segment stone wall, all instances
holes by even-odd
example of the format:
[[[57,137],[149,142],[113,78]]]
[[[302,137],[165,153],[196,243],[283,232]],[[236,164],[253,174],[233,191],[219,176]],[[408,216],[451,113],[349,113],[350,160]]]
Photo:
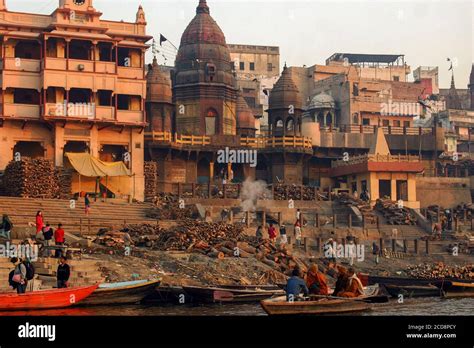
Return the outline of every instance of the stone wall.
[[[422,208],[435,204],[438,204],[446,208],[455,206],[461,203],[472,203],[471,194],[470,178],[453,178],[431,177],[416,177],[417,197],[420,202]]]

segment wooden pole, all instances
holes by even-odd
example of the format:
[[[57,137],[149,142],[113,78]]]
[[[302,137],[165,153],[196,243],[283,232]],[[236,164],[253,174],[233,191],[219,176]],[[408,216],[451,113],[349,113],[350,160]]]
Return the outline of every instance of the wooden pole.
[[[383,238],[380,238],[379,241],[379,247],[381,253],[384,247],[384,242]]]
[[[418,253],[418,241],[416,238],[414,241],[414,252],[416,256]]]
[[[428,256],[430,253],[429,244],[429,240],[426,240],[425,243],[425,249],[426,249],[425,251]]]
[[[396,239],[392,239],[392,251],[395,252],[396,250]]]
[[[404,239],[403,242],[404,253],[407,254],[408,252],[408,243],[406,239]]]
[[[350,214],[348,214],[348,227],[351,228],[352,228],[352,215]]]

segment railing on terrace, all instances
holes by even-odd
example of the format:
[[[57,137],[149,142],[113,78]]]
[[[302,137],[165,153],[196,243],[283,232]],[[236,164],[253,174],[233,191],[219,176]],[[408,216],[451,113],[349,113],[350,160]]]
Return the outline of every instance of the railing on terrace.
[[[211,145],[210,137],[208,136],[185,135],[173,134],[170,132],[156,132],[152,131],[146,133],[146,137],[150,138],[156,142],[175,143],[181,145]]]
[[[416,155],[397,155],[365,154],[351,157],[347,160],[337,160],[332,162],[332,167],[337,167],[346,165],[350,165],[362,163],[367,162],[420,162],[420,156]]]
[[[387,126],[382,127],[384,134],[389,135],[412,135],[416,136],[428,134],[434,134],[436,128],[428,127],[405,127]],[[371,125],[343,125],[339,127],[340,131],[346,133],[354,133],[369,134],[376,133],[377,129],[377,126]],[[329,132],[336,131],[333,129],[328,129]]]
[[[282,147],[290,147],[294,148],[299,147],[311,149],[312,147],[312,143],[311,138],[298,136],[284,136],[262,137],[255,137],[241,136],[240,144],[243,146],[253,148]],[[211,145],[211,136],[182,135],[180,134],[173,134],[169,132],[156,132],[152,131],[145,134],[146,138],[156,142],[173,143],[181,145]]]
[[[241,145],[244,146],[255,148],[280,147],[293,147],[312,148],[312,143],[311,138],[298,136],[273,136],[271,137],[241,137]]]

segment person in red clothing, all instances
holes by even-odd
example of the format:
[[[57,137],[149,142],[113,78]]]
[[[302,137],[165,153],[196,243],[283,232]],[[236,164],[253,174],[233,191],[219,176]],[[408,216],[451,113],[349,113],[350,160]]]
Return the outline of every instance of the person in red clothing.
[[[43,226],[44,228],[44,223],[43,216],[41,211],[38,211],[36,215],[36,234],[37,234],[42,231]]]
[[[276,230],[272,223],[270,223],[268,230],[269,239],[273,244],[276,240],[277,235],[276,234]]]
[[[62,224],[58,224],[58,227],[54,233],[55,243],[57,245],[61,246],[64,244],[65,240],[65,232],[63,228],[62,229]],[[55,258],[61,258],[62,254],[62,249],[60,248],[55,250]]]

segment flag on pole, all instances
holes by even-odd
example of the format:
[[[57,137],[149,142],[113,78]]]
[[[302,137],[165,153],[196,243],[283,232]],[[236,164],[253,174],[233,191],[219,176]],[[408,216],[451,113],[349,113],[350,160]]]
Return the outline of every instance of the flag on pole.
[[[161,33],[160,36],[160,46],[162,46],[162,43],[166,41],[168,41],[166,37],[164,37]]]

